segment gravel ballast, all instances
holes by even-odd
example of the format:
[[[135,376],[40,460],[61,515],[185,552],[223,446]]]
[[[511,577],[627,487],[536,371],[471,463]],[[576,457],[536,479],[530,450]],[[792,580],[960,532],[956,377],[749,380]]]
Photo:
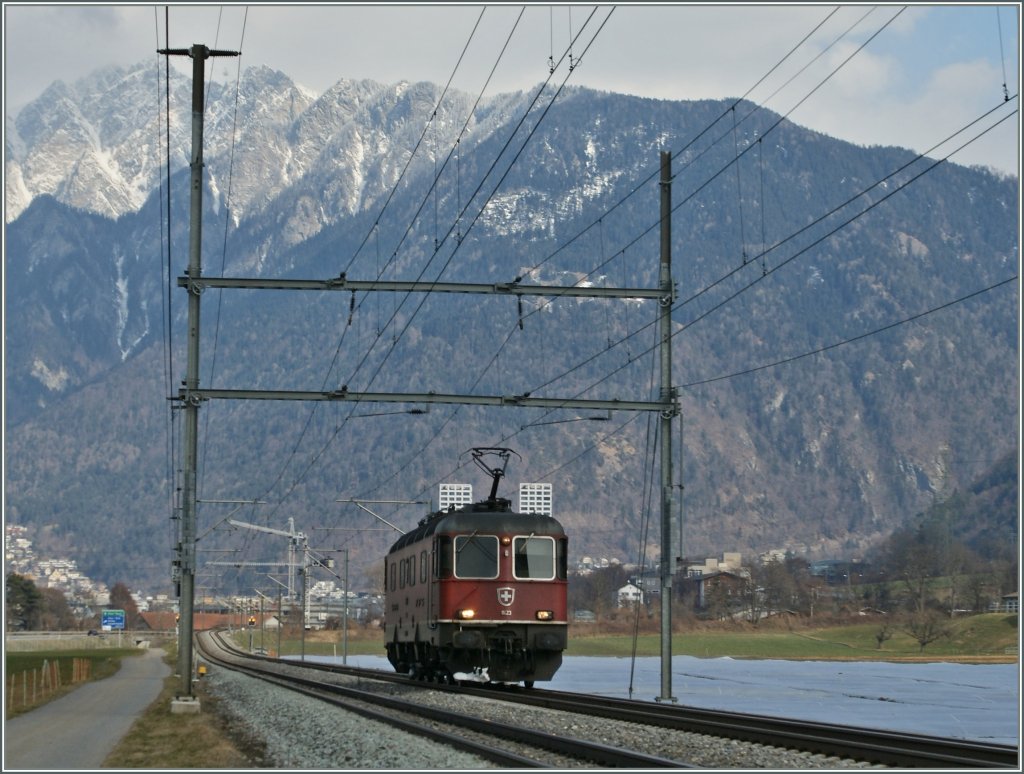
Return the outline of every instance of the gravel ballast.
[[[300,694],[221,668],[214,668],[206,678],[209,689],[232,720],[266,743],[267,762],[276,767],[327,768],[475,769],[496,767],[491,762],[325,704]],[[705,768],[826,769],[883,768],[865,763],[681,731],[673,731],[598,718],[431,690],[425,687],[377,683],[380,693],[416,699],[420,702],[505,723],[520,724],[558,734],[636,750]],[[353,678],[320,673],[319,678],[342,684],[353,684]],[[371,690],[369,681],[359,680],[358,688]],[[284,671],[305,672],[301,667],[284,667]]]

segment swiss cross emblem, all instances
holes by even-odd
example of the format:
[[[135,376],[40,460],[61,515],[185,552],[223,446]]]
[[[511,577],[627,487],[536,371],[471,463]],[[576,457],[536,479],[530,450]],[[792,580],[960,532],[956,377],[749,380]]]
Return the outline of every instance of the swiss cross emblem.
[[[502,587],[497,590],[497,594],[499,603],[504,606],[509,606],[513,603],[515,591],[512,587]]]

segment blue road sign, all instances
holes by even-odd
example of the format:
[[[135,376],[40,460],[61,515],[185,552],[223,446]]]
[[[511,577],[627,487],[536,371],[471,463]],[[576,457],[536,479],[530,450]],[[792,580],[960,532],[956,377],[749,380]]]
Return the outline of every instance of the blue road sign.
[[[123,630],[125,627],[125,610],[103,610],[101,616],[101,625],[104,630],[110,630],[114,629]]]

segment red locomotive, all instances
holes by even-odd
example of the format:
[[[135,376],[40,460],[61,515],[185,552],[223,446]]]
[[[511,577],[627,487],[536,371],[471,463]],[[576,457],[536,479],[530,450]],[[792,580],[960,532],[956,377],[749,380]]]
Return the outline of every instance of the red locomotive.
[[[447,682],[471,680],[533,685],[535,680],[550,680],[560,665],[567,640],[567,539],[560,523],[548,515],[513,513],[510,501],[495,495],[511,450],[499,448],[473,449],[474,461],[494,478],[488,500],[432,513],[394,543],[385,560],[385,622],[387,658],[396,670],[420,679]],[[497,454],[503,462],[491,469],[481,459],[486,454]]]

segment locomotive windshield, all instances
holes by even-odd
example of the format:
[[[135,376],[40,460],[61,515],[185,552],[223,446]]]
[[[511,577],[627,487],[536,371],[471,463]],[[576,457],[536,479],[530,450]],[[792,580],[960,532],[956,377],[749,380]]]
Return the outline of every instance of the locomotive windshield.
[[[484,536],[474,534],[455,536],[455,576],[461,578],[494,578],[498,576],[498,538],[494,536]]]
[[[532,534],[528,536],[514,538],[514,574],[517,579],[537,579],[550,580],[555,577],[555,540],[550,537],[538,537]]]

